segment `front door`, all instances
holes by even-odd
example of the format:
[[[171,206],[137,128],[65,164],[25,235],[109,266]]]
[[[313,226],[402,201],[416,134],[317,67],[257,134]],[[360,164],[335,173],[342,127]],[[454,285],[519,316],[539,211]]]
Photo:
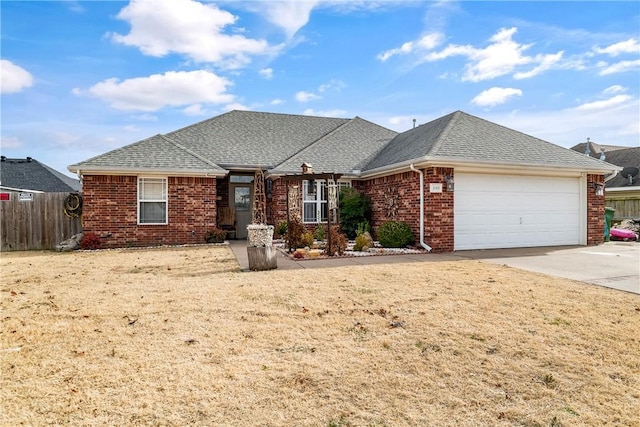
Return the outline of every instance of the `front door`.
[[[230,197],[229,204],[235,208],[236,232],[237,239],[247,239],[247,225],[251,224],[252,208],[252,185],[233,183],[230,186]]]

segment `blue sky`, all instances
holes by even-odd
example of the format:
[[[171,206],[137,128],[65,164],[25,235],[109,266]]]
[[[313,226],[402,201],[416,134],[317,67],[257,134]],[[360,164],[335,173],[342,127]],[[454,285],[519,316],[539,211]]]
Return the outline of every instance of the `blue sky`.
[[[234,109],[339,117],[360,117],[398,131],[412,128],[414,118],[419,125],[454,111],[461,110],[568,148],[587,139],[606,145],[639,146],[640,136],[640,1],[459,2],[453,1],[242,1],[198,2],[193,0],[71,1],[1,1],[1,152],[8,157],[32,157],[66,174],[67,166],[124,145],[197,122]]]

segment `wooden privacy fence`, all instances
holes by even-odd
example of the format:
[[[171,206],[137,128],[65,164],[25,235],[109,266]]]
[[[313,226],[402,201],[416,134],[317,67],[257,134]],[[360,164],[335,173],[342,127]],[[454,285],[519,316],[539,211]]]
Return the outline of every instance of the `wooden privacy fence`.
[[[615,209],[614,220],[629,219],[640,219],[640,199],[637,195],[635,198],[627,197],[617,197],[606,200],[606,206]]]
[[[20,193],[15,193],[10,193],[9,200],[0,200],[0,251],[41,250],[54,249],[57,244],[82,231],[81,219],[67,216],[64,211],[66,198],[70,193]]]

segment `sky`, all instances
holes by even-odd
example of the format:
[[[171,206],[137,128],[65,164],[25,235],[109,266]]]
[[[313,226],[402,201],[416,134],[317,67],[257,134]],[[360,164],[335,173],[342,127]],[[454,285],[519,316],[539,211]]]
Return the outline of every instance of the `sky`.
[[[0,152],[10,158],[30,157],[71,176],[67,166],[160,133],[166,133],[235,109],[346,118],[359,117],[400,132],[435,119],[459,110],[568,148],[587,140],[606,145],[640,146],[640,2],[634,1],[294,1],[218,1],[172,0],[90,1],[0,1],[1,113]]]

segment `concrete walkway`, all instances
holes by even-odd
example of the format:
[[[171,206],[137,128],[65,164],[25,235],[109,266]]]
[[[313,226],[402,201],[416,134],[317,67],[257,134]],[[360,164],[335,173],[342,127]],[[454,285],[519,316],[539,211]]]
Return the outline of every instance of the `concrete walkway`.
[[[412,254],[354,257],[312,260],[294,260],[278,251],[277,258],[277,267],[281,270],[320,268],[348,266],[416,262],[436,262],[472,259],[570,279],[598,285],[633,293],[640,294],[640,242],[609,242],[598,246],[587,246],[526,248],[462,251],[442,254]],[[242,270],[249,271],[248,259],[245,240],[230,240],[230,246]]]

